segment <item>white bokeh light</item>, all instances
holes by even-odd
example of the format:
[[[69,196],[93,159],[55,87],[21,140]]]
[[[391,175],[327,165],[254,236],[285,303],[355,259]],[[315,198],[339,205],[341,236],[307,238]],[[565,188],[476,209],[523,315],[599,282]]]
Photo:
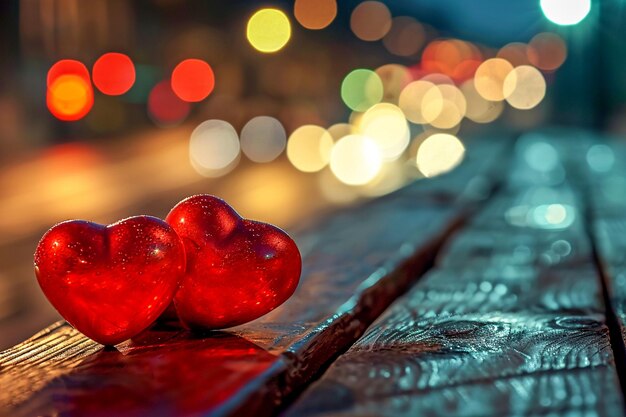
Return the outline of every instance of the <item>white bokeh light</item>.
[[[252,161],[262,163],[269,162],[275,159],[282,153],[285,148],[286,142],[286,132],[280,121],[272,117],[266,116],[259,116],[251,119],[243,128],[241,132],[241,145],[243,153]]]
[[[349,185],[363,185],[374,179],[379,172],[382,166],[382,159],[379,146],[370,138],[360,135],[348,135],[339,140],[332,149],[330,163],[331,170],[340,181]]]
[[[540,6],[545,16],[551,21],[559,25],[575,25],[582,21],[589,13],[591,9],[591,0],[540,0]]]
[[[201,174],[207,176],[218,176],[230,170],[229,167],[237,161],[239,156],[240,146],[238,135],[234,127],[227,122],[222,120],[213,119],[205,121],[196,127],[191,135],[189,147],[190,159],[193,167]]]

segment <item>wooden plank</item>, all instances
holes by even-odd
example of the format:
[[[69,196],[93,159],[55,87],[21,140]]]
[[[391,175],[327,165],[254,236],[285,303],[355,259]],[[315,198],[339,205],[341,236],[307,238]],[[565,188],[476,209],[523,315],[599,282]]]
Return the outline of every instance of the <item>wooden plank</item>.
[[[191,334],[175,329],[155,328],[108,351],[86,339],[65,324],[57,324],[31,339],[0,354],[0,403],[13,416],[50,415],[183,416],[210,413],[217,415],[271,415],[289,394],[300,389],[331,358],[356,340],[366,328],[430,263],[442,241],[489,192],[495,184],[487,170],[494,168],[484,160],[498,160],[489,156],[502,150],[489,147],[482,148],[455,172],[428,183],[417,183],[384,198],[338,213],[293,233],[303,255],[303,278],[295,296],[282,306],[259,320],[226,332],[214,332],[203,335]]]
[[[586,151],[588,163],[580,165],[581,177],[585,179],[584,183],[587,187],[589,220],[589,227],[594,240],[597,262],[600,267],[605,287],[605,296],[609,304],[607,309],[608,319],[612,326],[611,335],[623,391],[626,392],[626,252],[626,196],[623,191],[626,184],[626,146],[619,140],[601,144],[598,149],[599,143],[591,144]]]
[[[548,175],[536,175],[524,160],[526,147],[518,147],[508,185],[468,227],[460,231],[440,254],[436,267],[408,293],[393,304],[344,355],[334,362],[320,380],[313,384],[286,413],[286,417],[345,415],[507,416],[563,415],[574,416],[623,416],[624,407],[605,317],[601,285],[584,219],[580,191],[567,182],[553,187]],[[507,219],[508,209],[523,211]],[[544,211],[550,204],[554,205],[550,216]]]

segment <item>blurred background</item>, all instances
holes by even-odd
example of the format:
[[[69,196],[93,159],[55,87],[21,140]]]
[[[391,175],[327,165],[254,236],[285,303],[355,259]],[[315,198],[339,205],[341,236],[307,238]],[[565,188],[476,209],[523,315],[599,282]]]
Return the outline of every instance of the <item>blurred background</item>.
[[[623,41],[626,0],[379,0],[213,1],[169,0],[5,0],[0,7],[0,349],[18,342],[59,318],[39,290],[32,269],[32,254],[41,235],[55,223],[77,217],[106,224],[138,213],[163,217],[178,200],[195,193],[212,193],[225,199],[243,215],[291,229],[327,211],[392,192],[410,181],[426,181],[457,166],[475,138],[522,131],[547,124],[573,125],[620,134],[626,131],[626,45]]]

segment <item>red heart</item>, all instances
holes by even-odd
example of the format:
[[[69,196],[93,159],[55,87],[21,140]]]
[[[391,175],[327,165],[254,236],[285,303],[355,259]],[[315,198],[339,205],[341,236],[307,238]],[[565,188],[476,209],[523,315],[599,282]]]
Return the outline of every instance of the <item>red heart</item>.
[[[208,195],[196,195],[183,200],[172,209],[166,220],[176,231],[182,239],[185,246],[187,261],[186,273],[174,298],[174,303],[181,322],[188,328],[218,329],[239,325],[257,318],[269,312],[287,300],[296,289],[301,271],[301,257],[295,242],[282,230],[269,224],[242,219],[224,200]]]
[[[90,338],[105,345],[113,345],[130,338],[148,327],[167,307],[171,301],[184,272],[185,262],[184,248],[180,239],[168,224],[157,218],[138,215],[107,226],[78,220],[61,223],[50,229],[41,239],[35,253],[35,272],[41,288],[51,303],[70,324]]]

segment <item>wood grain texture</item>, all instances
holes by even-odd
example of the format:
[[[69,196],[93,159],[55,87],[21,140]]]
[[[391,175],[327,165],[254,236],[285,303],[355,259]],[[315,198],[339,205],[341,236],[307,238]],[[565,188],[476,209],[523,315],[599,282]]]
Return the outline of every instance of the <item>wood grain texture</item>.
[[[347,415],[362,416],[422,415],[433,416],[624,416],[624,406],[604,312],[601,283],[585,223],[582,190],[568,178],[566,158],[553,160],[550,172],[534,160],[547,153],[545,146],[561,150],[561,141],[544,134],[531,138],[523,138],[518,144],[507,184],[485,209],[450,241],[439,255],[436,265],[412,290],[393,304],[348,351],[334,362],[320,380],[313,384],[286,413],[286,417]]]
[[[603,276],[606,292],[606,297],[609,301],[608,312],[609,320],[614,328],[612,336],[623,392],[626,392],[626,192],[626,146],[620,141],[609,141],[603,148],[603,158],[587,158],[587,163],[579,165],[580,175],[587,187],[589,226],[594,239],[597,258]],[[592,149],[590,144],[588,152]]]
[[[335,214],[292,232],[303,254],[303,274],[301,283],[293,298],[271,313],[247,325],[231,329],[227,332],[213,332],[202,335],[188,333],[176,328],[156,327],[113,349],[105,349],[83,337],[66,324],[58,323],[29,340],[0,354],[0,406],[13,416],[55,415],[90,416],[132,416],[259,415],[271,415],[290,393],[301,389],[322,366],[356,340],[366,328],[431,262],[443,240],[492,189],[498,176],[489,174],[498,164],[484,162],[502,160],[493,156],[502,148],[483,146],[453,173],[428,182],[419,182],[386,197]]]

